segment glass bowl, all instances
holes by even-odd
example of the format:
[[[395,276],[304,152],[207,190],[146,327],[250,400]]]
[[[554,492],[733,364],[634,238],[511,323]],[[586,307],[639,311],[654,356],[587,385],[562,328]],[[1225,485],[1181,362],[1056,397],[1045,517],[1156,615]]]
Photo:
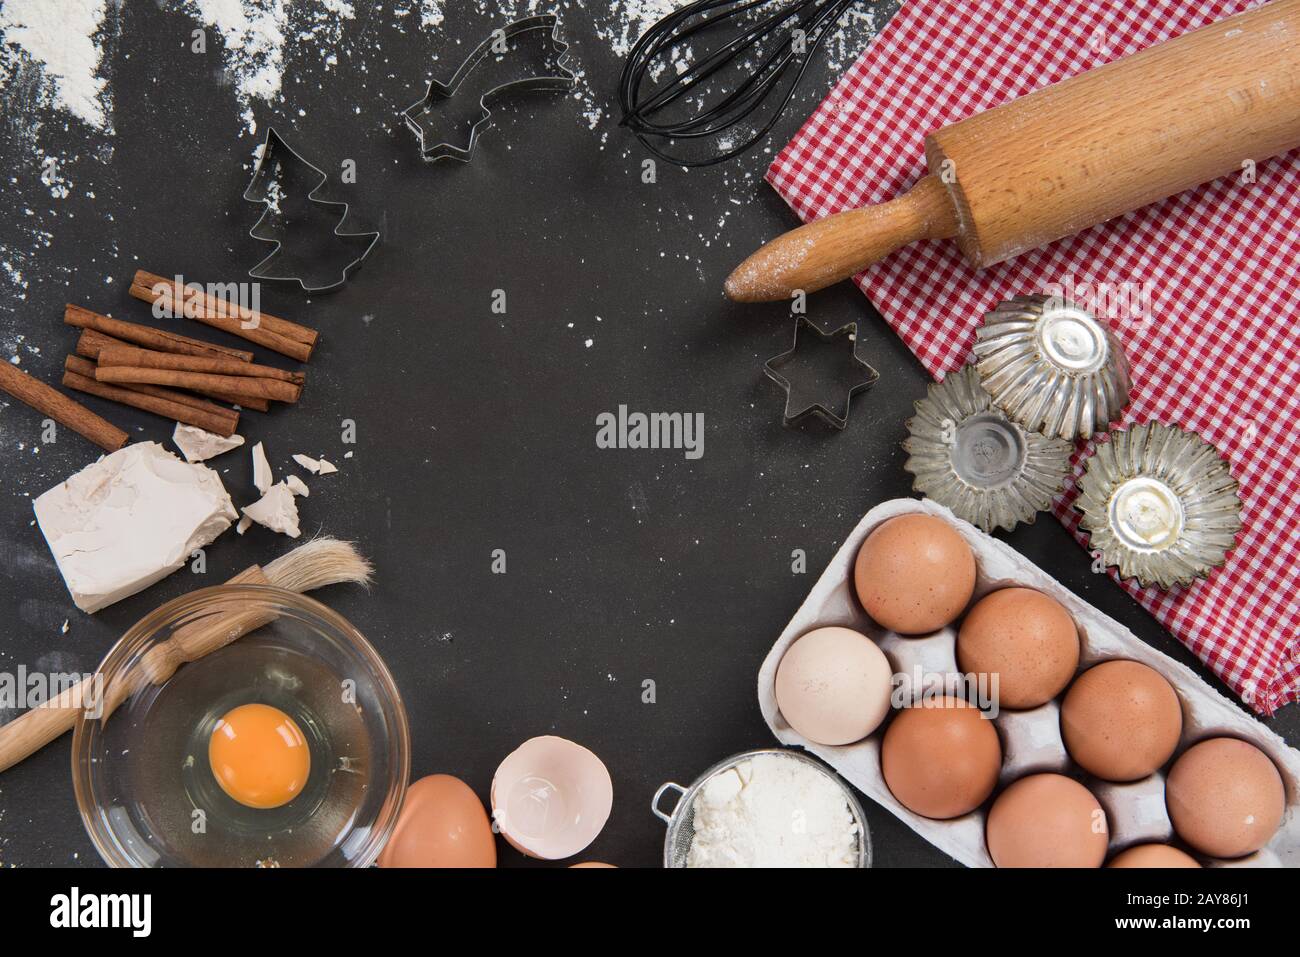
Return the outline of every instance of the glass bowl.
[[[367,867],[374,862],[396,824],[410,772],[409,728],[400,695],[382,659],[354,626],[318,601],[281,588],[240,584],[204,588],[167,603],[137,623],[110,650],[95,675],[96,692],[78,715],[73,734],[72,767],[76,800],[88,834],[106,863],[114,867],[239,866]],[[310,774],[293,799],[275,808],[251,808],[229,797],[212,772],[207,749],[214,728],[227,711],[247,703],[268,704],[290,715],[301,729],[311,753]],[[224,645],[187,663],[191,647]]]

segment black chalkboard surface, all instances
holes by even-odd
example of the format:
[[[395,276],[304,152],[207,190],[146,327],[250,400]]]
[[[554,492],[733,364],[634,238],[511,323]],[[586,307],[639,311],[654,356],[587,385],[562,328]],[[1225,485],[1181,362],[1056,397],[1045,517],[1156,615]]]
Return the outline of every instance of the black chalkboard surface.
[[[341,471],[313,479],[301,509],[303,531],[354,539],[378,569],[372,591],[340,586],[316,594],[368,635],[394,671],[412,721],[414,774],[454,773],[485,798],[496,764],[528,736],[557,733],[590,747],[609,765],[616,797],[608,826],[583,857],[633,867],[659,864],[664,830],[648,806],[660,782],[689,780],[727,754],[772,743],[758,711],[754,683],[760,661],[844,535],[872,504],[911,493],[899,441],[927,376],[860,293],[846,283],[809,299],[809,316],[827,330],[858,321],[858,351],[881,379],[855,399],[847,429],[782,426],[783,394],[762,372],[763,360],[789,349],[793,329],[787,305],[734,306],[722,297],[722,279],[745,254],[795,220],[760,179],[767,163],[846,63],[819,66],[766,149],[709,170],[658,169],[646,183],[641,150],[610,113],[620,62],[608,23],[579,5],[559,10],[581,74],[576,96],[537,95],[501,107],[470,163],[424,164],[396,113],[422,95],[430,73],[445,75],[500,18],[484,4],[447,3],[436,26],[393,14],[388,4],[357,2],[336,33],[294,45],[283,66],[283,100],[250,104],[260,130],[250,136],[214,34],[204,55],[191,52],[194,21],[175,4],[130,3],[113,18],[104,66],[113,94],[112,136],[46,112],[39,129],[17,121],[33,92],[10,85],[0,149],[5,197],[0,235],[8,268],[0,310],[5,357],[54,382],[76,335],[60,321],[65,302],[146,322],[149,308],[126,294],[136,268],[212,282],[239,280],[268,250],[246,234],[260,210],[240,199],[267,124],[331,177],[325,196],[351,203],[354,228],[382,230],[382,243],[341,291],[309,298],[289,284],[263,286],[264,309],[322,331],[300,405],[245,415],[244,435],[265,444],[277,475],[291,471],[290,454],[326,455]],[[13,403],[0,410],[0,528],[7,571],[0,583],[0,669],[90,671],[124,628],[163,601],[284,553],[293,543],[260,527],[212,544],[203,577],[184,571],[90,618],[74,609],[31,515],[31,498],[95,459],[96,449],[71,434],[42,446],[38,417]],[[99,864],[76,814],[66,738],[0,777],[0,865]],[[1090,562],[1048,516],[1007,540],[1079,594],[1173,657],[1194,661]],[[597,417],[620,410],[703,415],[703,450],[600,448]],[[880,808],[867,804],[878,867],[953,863]],[[167,440],[172,423],[90,399],[88,403],[140,439]],[[212,461],[239,504],[254,499],[247,451]],[[71,189],[60,199],[41,178],[49,155]],[[1271,723],[1300,742],[1300,717],[1290,708]],[[502,866],[536,865],[501,844]],[[178,332],[237,344],[191,323]],[[806,551],[807,573],[792,573],[793,550]],[[343,420],[355,422],[356,444],[342,442]],[[504,551],[506,574],[493,574],[493,551]],[[355,163],[356,183],[339,181],[346,163]],[[643,703],[643,682],[654,681],[655,702]]]

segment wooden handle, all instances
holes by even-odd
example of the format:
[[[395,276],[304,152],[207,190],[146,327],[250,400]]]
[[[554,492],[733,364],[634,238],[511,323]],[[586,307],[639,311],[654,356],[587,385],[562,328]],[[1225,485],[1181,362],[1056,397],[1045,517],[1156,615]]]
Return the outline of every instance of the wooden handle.
[[[153,647],[141,657],[141,668],[136,668],[104,691],[104,715],[105,719],[133,691],[148,681],[159,684],[168,679],[183,662],[195,660],[220,648],[265,622],[265,613],[239,612],[232,608],[230,614],[220,613],[215,617],[206,617],[178,628],[171,638]],[[92,676],[0,727],[0,773],[13,766],[72,729],[86,702],[92,700],[94,689]],[[226,584],[271,584],[259,566],[252,566],[228,580]]]
[[[857,273],[906,244],[925,238],[947,238],[956,235],[957,226],[948,194],[937,177],[929,174],[901,197],[879,205],[837,214],[808,224],[783,235],[763,246],[735,269],[725,282],[727,297],[740,302],[770,301],[788,298],[797,291],[814,292]]]

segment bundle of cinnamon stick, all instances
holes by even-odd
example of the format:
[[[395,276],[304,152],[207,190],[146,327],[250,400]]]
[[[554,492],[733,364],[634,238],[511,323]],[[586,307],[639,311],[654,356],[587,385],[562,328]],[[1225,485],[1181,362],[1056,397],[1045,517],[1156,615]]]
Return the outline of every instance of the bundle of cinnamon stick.
[[[228,405],[265,412],[273,401],[298,402],[305,380],[304,374],[255,363],[253,353],[102,315],[68,303],[64,323],[82,329],[74,354],[67,357],[62,383],[67,387],[228,436],[238,428],[239,412]],[[193,319],[304,363],[309,359],[318,341],[317,331],[210,294],[196,287],[140,270],[133,276],[130,291],[134,297],[152,303],[162,300],[169,314]],[[127,433],[56,390],[7,363],[0,363],[0,388],[110,452],[127,444]]]

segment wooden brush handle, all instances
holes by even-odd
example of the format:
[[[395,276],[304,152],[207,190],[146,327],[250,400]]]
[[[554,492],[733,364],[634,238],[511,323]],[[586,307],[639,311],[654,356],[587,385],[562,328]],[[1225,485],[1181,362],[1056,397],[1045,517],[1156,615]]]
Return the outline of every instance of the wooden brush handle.
[[[958,233],[951,202],[938,178],[932,174],[921,179],[911,191],[892,201],[827,217],[791,231],[766,244],[742,263],[726,280],[726,293],[732,300],[744,302],[767,301],[790,297],[795,291],[814,292],[857,273],[905,245],[926,238],[950,238]]]
[[[182,663],[194,660],[220,648],[265,622],[265,613],[240,612],[233,608],[229,614],[222,613],[191,622],[177,629],[169,639],[156,645],[142,656],[141,665],[105,690],[104,717],[108,716],[132,692],[148,682],[159,684],[168,679]],[[92,691],[93,677],[86,679],[47,702],[26,712],[0,728],[0,773],[13,766],[72,729]],[[228,580],[226,584],[271,584],[259,566],[252,566]]]

